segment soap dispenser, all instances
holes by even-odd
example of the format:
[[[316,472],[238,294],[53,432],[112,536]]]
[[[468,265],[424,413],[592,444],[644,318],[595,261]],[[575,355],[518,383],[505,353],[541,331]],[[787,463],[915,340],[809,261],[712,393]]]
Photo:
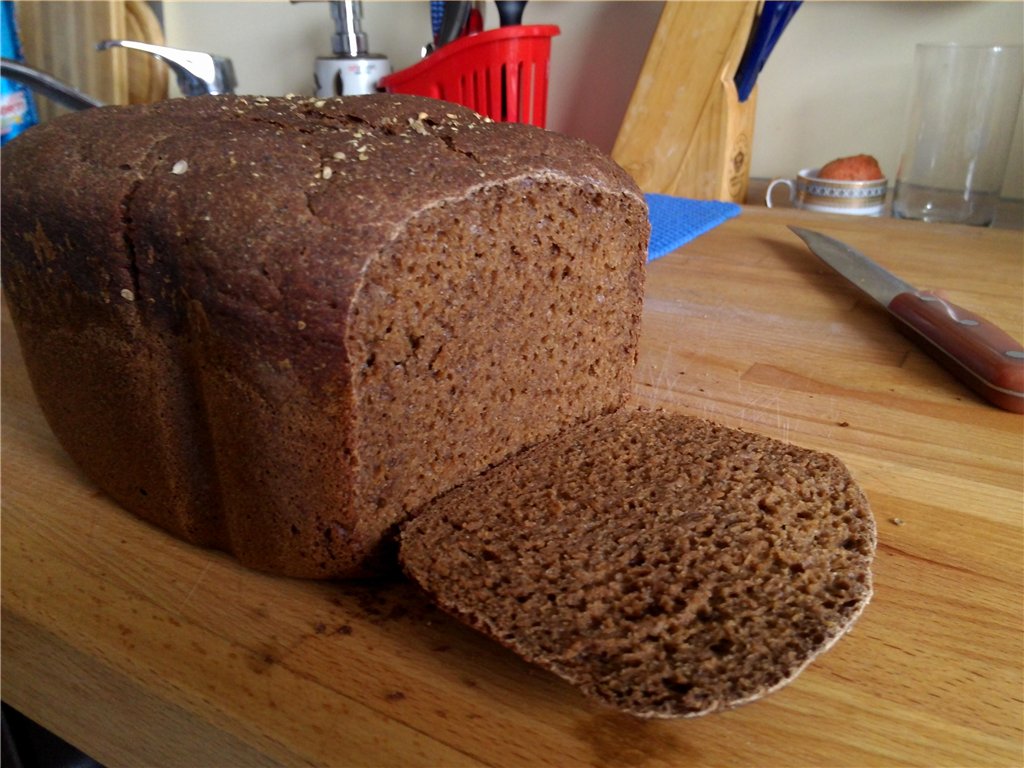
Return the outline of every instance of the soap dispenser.
[[[330,4],[335,30],[332,40],[333,57],[317,57],[314,74],[316,96],[324,98],[333,96],[367,94],[377,92],[377,83],[383,77],[391,73],[391,64],[385,55],[369,53],[366,33],[362,29],[362,3],[358,0],[331,0]]]

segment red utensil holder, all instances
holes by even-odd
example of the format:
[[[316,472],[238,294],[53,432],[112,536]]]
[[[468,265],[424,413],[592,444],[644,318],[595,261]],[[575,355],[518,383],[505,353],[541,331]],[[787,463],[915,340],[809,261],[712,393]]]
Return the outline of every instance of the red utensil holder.
[[[551,39],[561,31],[555,25],[525,25],[504,27],[460,38],[442,47],[412,66],[382,78],[378,84],[387,92],[426,96],[464,105],[496,121],[526,123],[545,128]]]

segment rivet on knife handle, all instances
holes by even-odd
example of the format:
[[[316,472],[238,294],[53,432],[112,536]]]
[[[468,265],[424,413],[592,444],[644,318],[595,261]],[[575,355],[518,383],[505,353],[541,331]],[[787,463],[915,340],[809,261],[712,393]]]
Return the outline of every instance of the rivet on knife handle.
[[[1024,413],[1024,348],[1005,332],[983,318],[934,294],[920,291],[912,293],[901,293],[894,297],[888,306],[889,311],[900,321],[901,330],[915,335],[927,342],[922,347],[966,384],[987,400],[1001,408],[1018,413]]]

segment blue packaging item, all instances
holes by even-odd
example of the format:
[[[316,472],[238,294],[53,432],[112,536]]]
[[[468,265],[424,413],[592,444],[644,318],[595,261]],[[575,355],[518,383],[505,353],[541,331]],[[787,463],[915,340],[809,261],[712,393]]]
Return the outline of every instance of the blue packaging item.
[[[0,78],[0,145],[4,144],[37,123],[37,119],[34,101],[31,93],[28,88],[7,78]],[[0,47],[3,57],[23,62],[22,53],[16,24],[14,4],[12,0],[1,0],[0,5]]]

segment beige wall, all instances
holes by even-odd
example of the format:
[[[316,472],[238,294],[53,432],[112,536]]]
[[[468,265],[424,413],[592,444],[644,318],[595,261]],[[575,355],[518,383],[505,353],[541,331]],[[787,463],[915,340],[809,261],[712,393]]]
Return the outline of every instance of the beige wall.
[[[896,172],[915,42],[1024,43],[1024,2],[820,2],[810,1],[799,9],[760,78],[751,174],[756,177],[783,175],[848,153],[874,153],[890,177]],[[533,1],[527,6],[524,22],[559,24],[563,33],[554,41],[548,127],[588,139],[610,151],[662,6],[661,2]],[[332,26],[327,6],[321,2],[164,2],[168,44],[211,51],[233,57],[243,93],[311,93],[313,57],[329,53]],[[396,69],[415,63],[422,45],[430,38],[428,3],[364,1],[366,30],[373,50],[389,55]],[[1024,198],[1024,142],[1019,119],[1004,195]],[[492,3],[488,6],[488,27],[498,24]]]
[[[824,163],[836,156],[867,152],[875,155],[890,178],[895,175],[904,131],[906,103],[910,94],[915,42],[942,42],[1024,44],[1024,4],[1017,2],[810,2],[801,6],[760,78],[752,162],[755,175],[772,176]],[[1024,197],[1021,120],[1018,116],[1013,155],[1004,184],[1004,194],[1018,198]]]

